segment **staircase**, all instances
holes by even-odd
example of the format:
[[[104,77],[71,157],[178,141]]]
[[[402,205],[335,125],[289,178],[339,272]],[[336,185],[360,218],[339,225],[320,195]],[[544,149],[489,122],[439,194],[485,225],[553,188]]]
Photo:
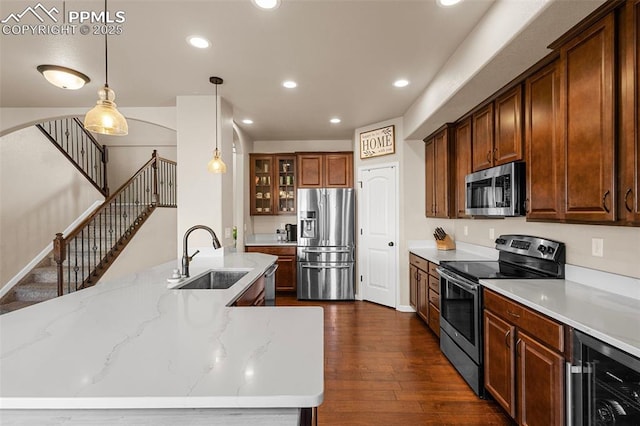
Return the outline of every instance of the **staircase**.
[[[0,301],[0,315],[9,312],[95,285],[154,210],[158,207],[176,208],[176,163],[159,157],[154,149],[151,159],[144,165],[85,220],[66,235],[58,233],[54,239],[52,252],[6,294]],[[60,123],[50,122],[36,125],[65,155],[91,182],[98,189],[105,195],[109,193],[106,182],[106,147],[102,147],[95,154],[87,155],[89,148],[94,149],[98,145],[90,138],[75,136],[81,123],[77,120],[64,119]],[[91,158],[94,163],[82,167],[75,162],[76,157],[81,161]],[[74,126],[74,132],[60,129]],[[58,143],[58,139],[63,139],[65,143]]]

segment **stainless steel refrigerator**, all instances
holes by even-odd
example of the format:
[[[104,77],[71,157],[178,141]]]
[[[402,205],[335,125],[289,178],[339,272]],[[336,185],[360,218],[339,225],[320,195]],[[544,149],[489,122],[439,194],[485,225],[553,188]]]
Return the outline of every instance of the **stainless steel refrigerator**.
[[[298,299],[315,300],[353,300],[355,293],[354,287],[355,265],[355,198],[353,189],[331,188],[298,189],[297,196],[298,225],[297,292]]]

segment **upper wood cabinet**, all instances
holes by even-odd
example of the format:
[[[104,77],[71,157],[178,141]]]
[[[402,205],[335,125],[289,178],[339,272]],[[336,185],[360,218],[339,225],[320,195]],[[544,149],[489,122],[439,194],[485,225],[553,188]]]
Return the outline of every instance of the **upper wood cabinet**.
[[[453,202],[451,177],[453,172],[451,169],[452,160],[453,156],[451,152],[452,146],[451,136],[453,131],[450,125],[447,125],[425,140],[425,171],[426,203],[425,208],[427,217],[435,217],[450,218],[454,210]]]
[[[562,212],[564,180],[564,147],[563,130],[560,103],[560,75],[558,62],[554,62],[528,78],[525,83],[525,130],[526,152],[527,187],[526,210],[528,219],[562,219]]]
[[[257,215],[296,214],[296,157],[292,154],[250,154],[250,215]]]
[[[493,166],[493,139],[494,133],[493,118],[494,114],[493,109],[493,103],[490,103],[472,114],[472,157],[473,171],[479,171]]]
[[[455,129],[455,177],[454,181],[455,187],[455,212],[456,217],[461,218],[467,217],[465,210],[466,190],[465,178],[467,174],[472,173],[472,140],[471,142],[472,133],[471,116],[456,124]]]
[[[621,80],[620,85],[621,117],[619,163],[620,172],[619,191],[619,209],[621,219],[630,224],[640,225],[640,82],[640,0],[627,1],[621,22],[620,45]]]
[[[616,217],[615,168],[615,106],[614,102],[615,48],[615,25],[614,14],[610,13],[592,26],[560,47],[561,67],[561,107],[564,113],[565,143],[565,192],[564,219],[580,221],[614,221]]]
[[[297,153],[298,173],[298,188],[319,188],[324,187],[347,188],[353,187],[353,154],[350,152],[338,152],[334,153]]]
[[[495,166],[523,159],[522,115],[522,85],[517,85],[488,104],[473,113],[472,118],[473,140],[472,149],[473,170],[478,171]]]

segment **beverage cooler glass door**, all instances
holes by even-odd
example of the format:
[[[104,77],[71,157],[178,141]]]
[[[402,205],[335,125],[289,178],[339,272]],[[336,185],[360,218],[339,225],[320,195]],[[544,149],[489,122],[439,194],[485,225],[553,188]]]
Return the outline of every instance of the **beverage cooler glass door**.
[[[581,332],[574,330],[573,355],[573,363],[567,364],[567,424],[596,426],[640,425],[640,359],[626,353]]]

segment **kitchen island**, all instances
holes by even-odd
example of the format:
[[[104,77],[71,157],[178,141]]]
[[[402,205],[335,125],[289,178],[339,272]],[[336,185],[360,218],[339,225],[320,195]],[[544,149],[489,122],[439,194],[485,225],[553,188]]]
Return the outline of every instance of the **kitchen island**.
[[[0,316],[0,418],[3,424],[42,424],[43,420],[62,419],[57,424],[298,424],[300,413],[306,416],[323,402],[323,310],[316,307],[229,307],[231,303],[267,271],[276,259],[273,255],[238,253],[215,257],[196,257],[191,264],[191,277],[211,269],[247,270],[247,274],[227,290],[184,290],[172,288],[167,282],[178,262],[170,262],[115,281],[102,283],[90,288]]]

